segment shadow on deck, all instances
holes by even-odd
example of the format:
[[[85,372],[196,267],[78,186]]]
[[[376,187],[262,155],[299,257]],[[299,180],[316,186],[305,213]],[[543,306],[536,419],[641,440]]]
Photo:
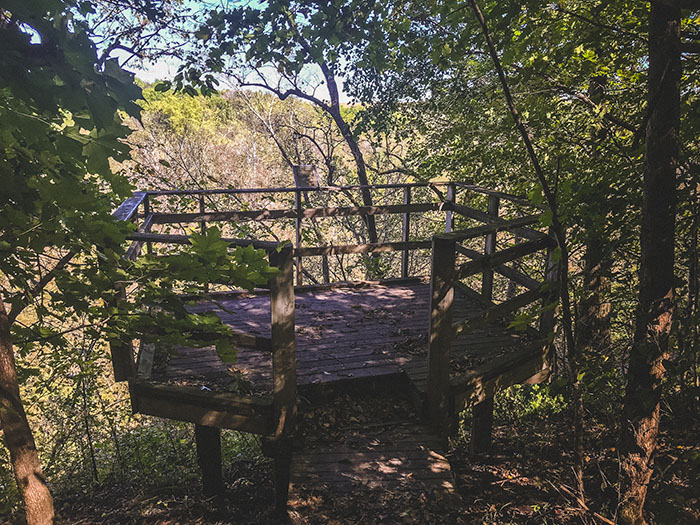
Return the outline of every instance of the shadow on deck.
[[[426,392],[430,303],[430,285],[424,280],[412,279],[398,282],[357,286],[312,287],[297,290],[295,304],[297,383],[302,393],[314,385],[323,385],[363,378],[383,379],[387,376],[405,374],[418,392]],[[239,391],[244,388],[257,393],[272,392],[272,360],[270,350],[240,347],[235,365],[222,361],[213,347],[181,349],[153,371],[153,380],[217,391]],[[502,323],[487,326],[459,337],[452,346],[451,365],[455,377],[521,348],[532,339],[527,335],[510,330]],[[214,311],[228,325],[236,330],[265,338],[270,338],[270,299],[268,294],[246,296],[224,296],[214,301],[201,301],[191,310]],[[477,315],[484,310],[484,305],[465,290],[459,289],[455,293],[454,318],[463,319]]]

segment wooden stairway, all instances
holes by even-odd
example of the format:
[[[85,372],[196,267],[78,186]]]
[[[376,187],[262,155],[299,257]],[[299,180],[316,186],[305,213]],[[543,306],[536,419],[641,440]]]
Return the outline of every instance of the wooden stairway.
[[[380,393],[376,389],[352,392],[324,401],[310,401],[303,407],[300,421],[300,438],[296,444],[291,467],[291,488],[289,501],[293,517],[295,508],[301,511],[313,500],[327,506],[331,502],[336,506],[339,499],[360,498],[359,504],[415,494],[436,502],[457,497],[444,442],[419,417],[408,396],[397,395],[398,388]]]

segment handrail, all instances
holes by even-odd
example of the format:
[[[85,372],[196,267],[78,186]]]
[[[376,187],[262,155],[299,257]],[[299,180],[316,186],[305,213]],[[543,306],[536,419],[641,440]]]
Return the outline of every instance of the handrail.
[[[481,186],[460,182],[455,182],[456,186],[476,192],[497,197],[501,199],[509,201],[522,206],[526,206],[544,210],[544,206],[535,204],[529,201],[526,197],[514,195],[508,193],[481,187]]]
[[[146,242],[153,242],[169,244],[191,244],[190,237],[186,235],[164,234],[140,232],[136,232],[128,235],[127,240]],[[222,240],[233,246],[238,246],[242,247],[253,246],[254,248],[269,251],[275,250],[279,247],[281,243],[273,242],[244,239],[222,238]]]
[[[304,192],[341,191],[363,189],[396,189],[409,187],[414,188],[440,186],[446,186],[453,183],[445,181],[438,181],[434,182],[403,183],[387,184],[363,185],[327,186],[291,187],[257,188],[235,188],[217,189],[169,190],[150,190],[145,193],[151,196],[176,195],[226,194],[269,193],[294,193],[298,191]]]
[[[234,220],[271,220],[283,218],[300,218],[309,219],[319,217],[352,216],[362,216],[388,214],[400,214],[410,212],[440,211],[443,207],[443,203],[417,203],[406,205],[363,206],[352,207],[303,208],[299,211],[292,209],[249,210],[216,212],[166,213],[156,213],[154,217],[154,223],[158,224],[199,222],[204,221],[210,222]]]
[[[139,207],[147,198],[148,192],[134,192],[132,196],[125,200],[112,214],[115,219],[123,221],[130,221],[136,216]]]

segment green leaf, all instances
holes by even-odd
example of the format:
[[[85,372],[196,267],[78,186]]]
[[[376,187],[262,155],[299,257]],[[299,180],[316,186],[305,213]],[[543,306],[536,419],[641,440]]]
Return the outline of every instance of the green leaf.
[[[237,360],[237,349],[233,345],[229,339],[222,339],[216,342],[216,351],[220,359],[225,363],[235,363]]]

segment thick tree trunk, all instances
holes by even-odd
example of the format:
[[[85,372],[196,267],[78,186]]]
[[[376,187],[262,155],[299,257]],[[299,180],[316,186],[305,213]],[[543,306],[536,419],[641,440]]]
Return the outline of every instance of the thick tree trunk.
[[[25,505],[27,521],[29,525],[40,525],[53,523],[54,513],[53,500],[43,476],[35,443],[21,400],[17,378],[9,320],[2,297],[0,297],[0,421],[3,431],[5,443],[9,451],[16,480]]]
[[[672,321],[674,297],[673,280],[675,213],[676,202],[675,185],[678,162],[678,136],[680,125],[680,9],[652,1],[650,18],[648,95],[649,111],[646,139],[646,154],[642,217],[639,298],[633,347],[630,354],[620,448],[622,452],[620,522],[624,524],[644,524],[643,508],[652,471],[658,435],[661,391],[665,371],[663,361],[668,349],[668,339]]]

